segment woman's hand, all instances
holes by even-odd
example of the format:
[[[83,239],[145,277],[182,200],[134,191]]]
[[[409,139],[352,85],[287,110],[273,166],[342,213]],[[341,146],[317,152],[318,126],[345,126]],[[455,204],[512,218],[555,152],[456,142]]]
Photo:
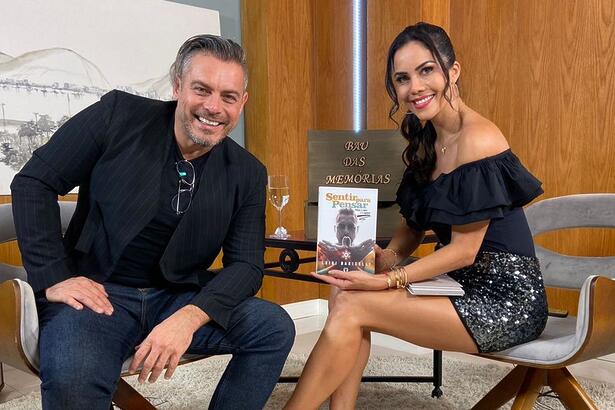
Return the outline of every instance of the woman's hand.
[[[318,274],[312,271],[311,275],[329,284],[344,290],[382,290],[387,289],[386,275],[382,274],[371,275],[363,271],[352,271],[330,270],[327,275]]]
[[[390,249],[385,250],[377,245],[374,246],[375,256],[375,270],[378,274],[378,272],[388,271],[395,265],[400,262],[397,252]]]

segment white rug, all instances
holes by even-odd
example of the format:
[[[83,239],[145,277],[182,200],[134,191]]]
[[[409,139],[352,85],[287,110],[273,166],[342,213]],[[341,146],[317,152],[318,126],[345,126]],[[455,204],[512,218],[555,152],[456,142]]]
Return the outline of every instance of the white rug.
[[[510,368],[494,363],[485,365],[465,362],[444,357],[443,397],[437,399],[431,398],[432,385],[425,383],[363,383],[357,405],[357,409],[469,409],[494,385],[506,375]],[[159,409],[205,409],[229,358],[229,356],[203,360],[178,367],[172,380],[143,385],[135,384],[135,376],[128,378],[129,382],[134,385]],[[430,375],[432,367],[431,356],[406,357],[385,356],[371,358],[366,373],[370,375]],[[599,409],[615,409],[615,386],[581,379],[581,383],[596,403]],[[37,392],[0,405],[0,409],[21,410],[40,409],[40,396]],[[291,394],[294,384],[278,384],[265,408],[280,410]],[[299,375],[307,356],[291,354],[285,367],[284,375]],[[542,396],[536,408],[545,409],[565,409],[556,399]],[[503,408],[510,408],[510,404]]]

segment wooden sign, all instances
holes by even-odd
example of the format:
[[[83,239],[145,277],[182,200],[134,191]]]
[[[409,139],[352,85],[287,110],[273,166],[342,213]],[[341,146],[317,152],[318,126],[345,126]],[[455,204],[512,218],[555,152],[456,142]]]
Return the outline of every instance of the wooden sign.
[[[318,186],[339,186],[375,188],[379,189],[379,201],[389,202],[395,200],[395,195],[402,178],[405,166],[402,160],[402,153],[407,145],[406,141],[397,130],[366,130],[357,132],[349,131],[339,131],[309,130],[308,135],[308,202],[315,204],[318,200]]]
[[[318,186],[362,187],[378,189],[378,200],[377,237],[387,237],[393,234],[400,221],[399,207],[393,203],[405,169],[402,159],[402,154],[407,145],[406,141],[397,130],[366,130],[358,132],[348,131],[339,131],[309,130],[308,135],[308,199],[305,204],[304,217],[304,229],[306,238],[315,240],[317,233],[317,216]]]

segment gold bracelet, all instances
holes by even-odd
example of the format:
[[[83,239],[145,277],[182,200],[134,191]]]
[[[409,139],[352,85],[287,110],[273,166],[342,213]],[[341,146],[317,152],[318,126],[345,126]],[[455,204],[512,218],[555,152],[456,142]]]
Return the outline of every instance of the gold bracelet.
[[[395,260],[395,261],[389,268],[390,270],[394,268],[397,264],[398,258],[399,260],[399,255],[397,251],[391,248],[385,248],[381,251],[385,252],[386,251],[392,252],[394,256]]]
[[[390,276],[388,275],[390,274],[386,274],[387,289],[390,289],[392,285],[392,280]]]
[[[408,281],[407,277],[407,273],[403,267],[397,267],[395,268],[396,274],[396,276],[398,279],[396,283],[397,288],[403,288],[407,285]],[[403,279],[402,277],[403,274]]]
[[[404,287],[405,285],[404,281],[402,279],[401,275],[403,268],[398,267],[394,269],[397,273],[397,289],[400,289]]]

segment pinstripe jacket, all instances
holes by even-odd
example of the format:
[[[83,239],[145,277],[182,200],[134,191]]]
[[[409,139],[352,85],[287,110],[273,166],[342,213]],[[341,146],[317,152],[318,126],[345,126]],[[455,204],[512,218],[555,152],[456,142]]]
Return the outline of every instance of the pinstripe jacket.
[[[102,283],[108,278],[126,246],[151,220],[157,212],[162,168],[168,153],[176,102],[160,102],[117,91],[112,91],[65,123],[46,144],[35,151],[32,157],[14,179],[11,185],[14,215],[18,242],[30,283],[35,291],[42,290],[73,276],[86,276]],[[192,301],[220,325],[226,327],[233,308],[259,290],[262,281],[263,267],[266,169],[258,160],[229,138],[213,148],[207,161],[191,206],[182,218],[168,244],[160,261],[161,272],[169,282],[199,285],[201,290]],[[80,187],[77,208],[66,233],[62,239],[57,195],[64,195],[76,186]],[[217,273],[207,271],[222,247],[224,253],[222,270]]]

